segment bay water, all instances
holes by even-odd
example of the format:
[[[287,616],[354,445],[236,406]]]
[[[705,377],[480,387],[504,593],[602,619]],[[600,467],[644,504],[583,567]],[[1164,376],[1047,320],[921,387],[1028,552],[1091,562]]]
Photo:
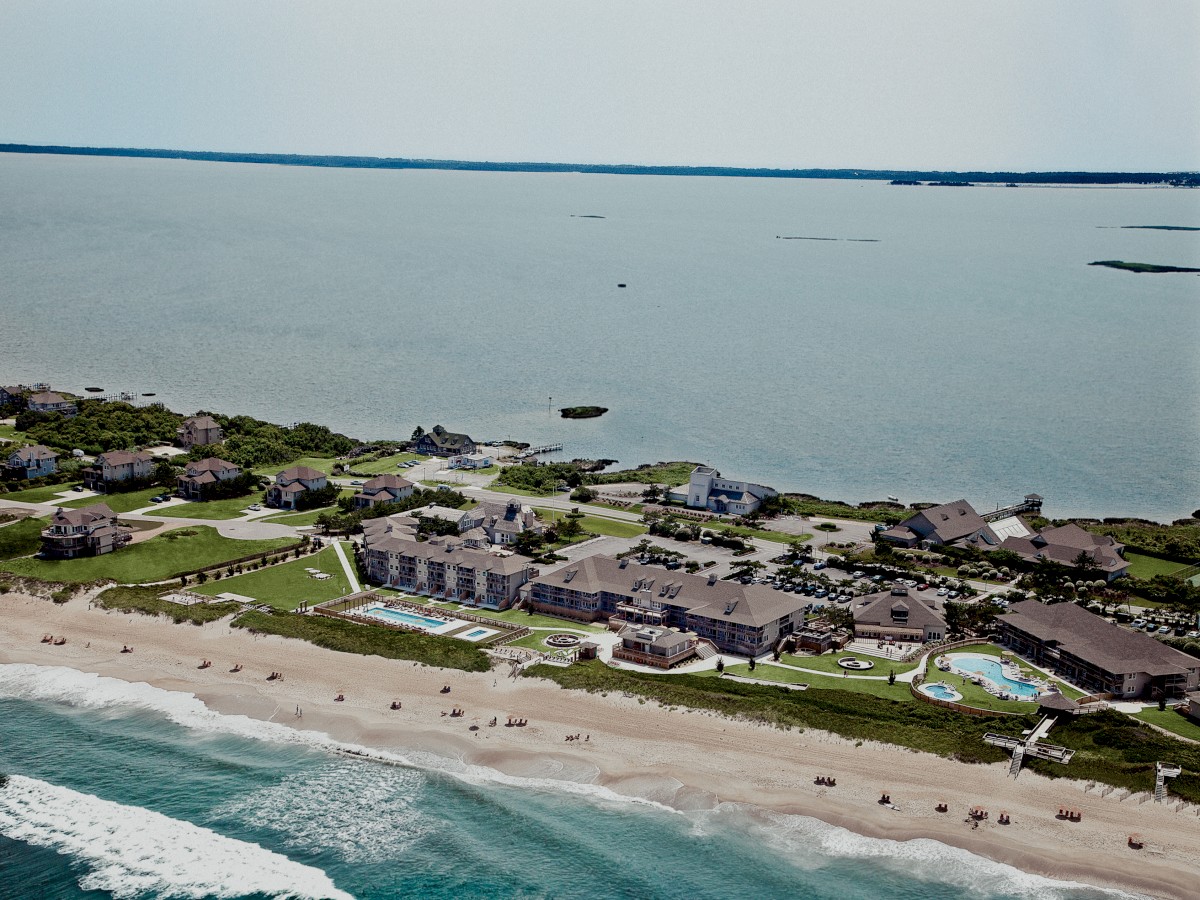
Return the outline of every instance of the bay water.
[[[985,510],[1037,491],[1050,515],[1136,515],[1170,520],[1200,507],[1200,282],[1194,274],[1133,274],[1087,264],[1105,258],[1200,267],[1200,232],[1125,229],[1129,225],[1200,226],[1200,192],[1168,189],[1048,187],[914,187],[859,181],[378,170],[12,154],[0,156],[0,382],[45,380],[68,389],[150,392],[176,410],[248,413],[278,422],[317,421],[362,438],[400,438],[438,423],[478,438],[564,443],[566,456],[617,458],[625,465],[682,458],[715,465],[726,474],[835,499],[971,500]],[[555,409],[581,403],[611,409],[598,420],[562,420]]]

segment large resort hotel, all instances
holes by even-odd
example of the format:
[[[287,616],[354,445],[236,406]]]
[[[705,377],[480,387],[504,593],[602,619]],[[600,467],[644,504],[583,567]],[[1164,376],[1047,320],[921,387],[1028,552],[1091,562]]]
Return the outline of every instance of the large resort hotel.
[[[532,578],[527,587],[529,606],[535,611],[588,622],[607,620],[611,624],[673,628],[710,641],[720,652],[755,657],[771,650],[781,637],[804,628],[804,598],[772,590],[764,585],[747,585],[719,579],[715,573],[707,576],[680,573],[597,555],[568,564],[552,573]]]

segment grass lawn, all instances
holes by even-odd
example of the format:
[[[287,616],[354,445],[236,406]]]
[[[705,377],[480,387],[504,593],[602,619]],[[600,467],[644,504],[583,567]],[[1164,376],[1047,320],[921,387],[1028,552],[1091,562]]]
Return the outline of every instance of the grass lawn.
[[[837,659],[854,654],[850,651],[838,652],[816,656],[806,656],[787,654],[782,654],[780,661],[787,664],[829,673],[840,676],[844,670],[837,664]],[[870,670],[853,674],[876,675],[886,676],[890,670],[899,675],[917,668],[918,662],[903,663],[898,661],[894,662],[874,657],[862,655],[859,658],[873,662],[876,666]]]
[[[628,469],[602,473],[595,477],[593,484],[634,483],[678,486],[688,483],[692,472],[699,463],[678,461],[636,469]]]
[[[486,486],[486,489],[491,491],[519,496],[538,497],[557,496],[565,492],[555,490],[543,491],[536,491],[505,485],[494,481]]]
[[[727,665],[725,671],[731,674],[764,680],[788,683],[806,683],[812,688],[819,688],[863,694],[904,703],[915,702],[910,693],[907,684],[888,685],[886,680],[881,681],[854,679],[838,676],[813,675],[779,667],[766,663],[759,663],[752,673],[746,664]]]
[[[367,625],[315,615],[300,615],[278,611],[268,613],[251,610],[234,619],[233,626],[261,633],[275,634],[306,641],[331,650],[396,659],[413,660],[427,665],[483,673],[490,668],[490,659],[483,651],[469,642],[447,637],[391,629],[380,626]]]
[[[192,501],[148,513],[149,516],[167,518],[184,518],[221,520],[241,517],[249,505],[262,502],[262,495],[257,491],[243,497],[208,501]]]
[[[340,461],[334,458],[316,457],[303,457],[286,464],[261,467],[257,467],[252,470],[255,474],[269,477],[273,480],[278,473],[287,469],[299,466],[305,466],[321,472],[327,475],[331,474],[333,465]]]
[[[15,425],[0,424],[0,438],[4,438],[16,442],[21,442],[26,440],[24,433],[17,431]]]
[[[40,487],[8,493],[0,494],[0,499],[29,503],[44,503],[56,500],[59,494],[70,490],[79,482],[74,482]]]
[[[613,510],[630,513],[641,514],[644,510],[644,504],[640,503],[635,503],[628,507],[612,504],[600,502],[585,504],[581,504],[582,508],[592,507]]]
[[[327,507],[296,513],[285,512],[266,517],[262,521],[285,524],[295,527],[310,526],[315,524],[318,517],[324,513],[338,512],[338,507]]]
[[[1137,713],[1134,718],[1156,725],[1173,733],[1192,740],[1200,741],[1200,723],[1186,716],[1180,714],[1170,709],[1163,711],[1155,709],[1148,709]]]
[[[491,618],[512,626],[524,626],[534,628],[551,628],[566,631],[601,634],[607,631],[606,627],[578,622],[535,613],[531,615],[523,610],[515,610],[495,611],[471,608],[468,611],[474,614]],[[458,608],[456,603],[451,608]]]
[[[216,581],[210,580],[203,585],[191,587],[195,592],[211,596],[229,592],[245,595],[282,610],[294,610],[303,600],[313,604],[350,594],[350,585],[333,548],[327,547],[314,555],[304,556],[286,563]],[[306,572],[305,568],[316,568],[335,577],[325,580],[314,579]]]
[[[10,559],[31,555],[39,550],[41,543],[40,538],[41,530],[46,524],[46,520],[27,517],[0,527],[0,559]]]
[[[161,495],[165,489],[156,487],[143,490],[123,493],[104,494],[99,496],[72,500],[59,505],[68,508],[80,508],[102,503],[108,506],[113,512],[120,513],[130,512],[134,510],[154,505],[149,501],[151,497]]]
[[[1157,575],[1170,575],[1183,569],[1188,568],[1187,564],[1152,557],[1126,550],[1125,557],[1131,563],[1128,572],[1130,576],[1148,580]]]
[[[604,517],[584,515],[579,521],[581,527],[584,531],[599,535],[629,538],[648,533],[648,529],[644,526],[637,523],[620,521]],[[540,518],[549,523],[557,522],[566,515],[566,511],[535,507],[535,511]]]
[[[403,476],[405,470],[396,464],[411,461],[423,462],[430,458],[418,454],[403,452],[379,459],[361,462],[357,461],[344,461],[353,474],[349,477],[359,474],[376,475],[383,474],[397,474]]]
[[[701,523],[701,527],[713,531],[721,531],[733,536],[748,538],[757,538],[785,544],[795,541],[806,542],[813,540],[813,535],[808,533],[795,535],[781,532],[709,522]]]
[[[137,584],[166,580],[197,568],[218,565],[226,561],[255,553],[274,550],[295,542],[290,538],[250,541],[235,540],[222,537],[212,527],[199,526],[168,533],[105,555],[71,560],[51,560],[19,559],[0,563],[0,570],[53,582],[77,583],[108,579],[125,584]]]

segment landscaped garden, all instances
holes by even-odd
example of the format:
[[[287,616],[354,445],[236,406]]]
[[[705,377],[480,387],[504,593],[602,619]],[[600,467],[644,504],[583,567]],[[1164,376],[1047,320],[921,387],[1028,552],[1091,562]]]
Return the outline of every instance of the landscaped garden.
[[[313,604],[337,598],[351,593],[351,587],[334,549],[329,546],[315,554],[242,574],[209,581],[202,585],[189,585],[188,589],[212,597],[226,592],[251,597],[278,609],[293,610],[302,602]],[[311,567],[333,577],[326,579],[316,579],[307,571]]]
[[[100,580],[111,580],[126,584],[138,584],[167,580],[196,569],[213,567],[241,557],[276,550],[295,543],[293,538],[246,541],[224,538],[213,528],[204,525],[173,531],[104,555],[68,560],[12,559],[0,563],[0,570],[54,582],[79,583]]]

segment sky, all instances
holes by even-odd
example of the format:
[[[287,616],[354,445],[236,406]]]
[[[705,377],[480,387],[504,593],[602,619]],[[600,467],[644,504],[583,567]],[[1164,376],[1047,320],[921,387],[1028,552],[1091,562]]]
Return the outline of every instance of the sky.
[[[0,142],[474,160],[792,167],[1024,170],[1200,171],[1200,2],[1038,0],[1000,3],[892,0],[871,2],[611,0],[256,1],[0,0]]]

